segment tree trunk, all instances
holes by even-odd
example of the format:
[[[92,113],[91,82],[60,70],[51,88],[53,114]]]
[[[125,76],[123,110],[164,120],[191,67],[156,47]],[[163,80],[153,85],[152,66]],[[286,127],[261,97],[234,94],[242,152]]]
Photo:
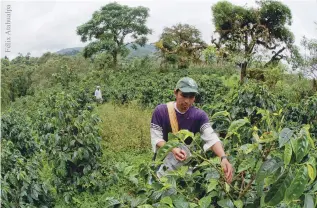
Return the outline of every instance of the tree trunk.
[[[312,86],[314,91],[316,92],[317,90],[317,80],[315,79],[312,80],[313,85]]]
[[[116,70],[117,66],[117,54],[118,56],[117,52],[113,52],[112,54],[113,60],[113,66]]]
[[[244,83],[244,80],[247,74],[247,64],[249,63],[245,62],[241,64],[241,67],[240,80],[241,83]]]

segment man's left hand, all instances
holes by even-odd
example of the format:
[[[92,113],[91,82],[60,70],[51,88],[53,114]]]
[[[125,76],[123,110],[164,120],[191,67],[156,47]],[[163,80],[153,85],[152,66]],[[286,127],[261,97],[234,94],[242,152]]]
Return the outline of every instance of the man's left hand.
[[[232,166],[229,161],[226,158],[221,161],[221,165],[223,169],[225,174],[226,180],[227,183],[231,183],[233,174],[233,170]]]

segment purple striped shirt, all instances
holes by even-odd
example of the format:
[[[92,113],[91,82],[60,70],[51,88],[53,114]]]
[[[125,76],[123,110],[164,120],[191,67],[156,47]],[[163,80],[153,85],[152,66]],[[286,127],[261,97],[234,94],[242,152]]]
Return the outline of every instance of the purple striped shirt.
[[[202,129],[210,126],[209,120],[207,115],[204,111],[193,106],[192,106],[183,114],[182,114],[176,110],[176,114],[179,127],[179,130],[185,129],[190,131],[194,133],[201,132],[205,129]],[[162,131],[163,133],[163,139],[168,142],[168,133],[172,131],[168,113],[167,105],[165,104],[159,104],[155,109],[152,116],[151,124],[151,128],[157,130]]]

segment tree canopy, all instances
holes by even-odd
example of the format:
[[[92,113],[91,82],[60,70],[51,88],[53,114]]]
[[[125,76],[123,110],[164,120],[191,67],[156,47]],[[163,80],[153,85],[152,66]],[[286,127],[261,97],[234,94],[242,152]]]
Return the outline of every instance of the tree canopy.
[[[121,5],[117,3],[109,3],[101,8],[100,10],[93,13],[91,20],[77,28],[77,34],[81,36],[81,41],[84,42],[91,41],[84,49],[83,53],[85,57],[92,57],[95,53],[105,52],[109,53],[113,59],[113,63],[116,67],[117,63],[118,55],[125,56],[127,55],[129,51],[126,47],[129,43],[124,42],[127,37],[133,40],[130,42],[135,49],[139,46],[144,46],[147,41],[146,35],[151,33],[151,30],[146,25],[146,21],[149,16],[149,9],[141,6],[135,7],[130,7],[125,5]]]
[[[292,24],[292,15],[290,9],[281,2],[268,0],[258,2],[259,8],[250,8],[234,5],[230,2],[224,1],[219,2],[212,7],[213,20],[215,25],[216,31],[219,37],[217,38],[213,38],[212,41],[218,49],[225,48],[230,54],[243,54],[243,59],[238,63],[241,68],[241,80],[242,82],[246,74],[247,67],[251,60],[253,55],[261,48],[264,48],[273,53],[267,61],[265,65],[278,63],[281,59],[286,58],[285,52],[287,48],[291,52],[297,48],[293,48],[294,36],[287,26]]]
[[[178,68],[187,68],[192,61],[196,63],[200,61],[202,49],[207,48],[206,43],[202,40],[200,31],[192,25],[179,23],[171,27],[164,28],[163,32],[160,37],[160,40],[156,44],[156,46],[160,51],[163,57],[164,61],[176,64],[178,65]]]

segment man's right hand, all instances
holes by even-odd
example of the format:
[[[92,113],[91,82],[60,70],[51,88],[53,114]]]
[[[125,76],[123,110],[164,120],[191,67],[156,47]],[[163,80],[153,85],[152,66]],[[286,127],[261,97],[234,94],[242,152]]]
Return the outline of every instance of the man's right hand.
[[[180,161],[184,161],[186,159],[186,155],[185,151],[179,148],[174,148],[173,150],[172,148],[172,153],[173,153],[175,158]]]

